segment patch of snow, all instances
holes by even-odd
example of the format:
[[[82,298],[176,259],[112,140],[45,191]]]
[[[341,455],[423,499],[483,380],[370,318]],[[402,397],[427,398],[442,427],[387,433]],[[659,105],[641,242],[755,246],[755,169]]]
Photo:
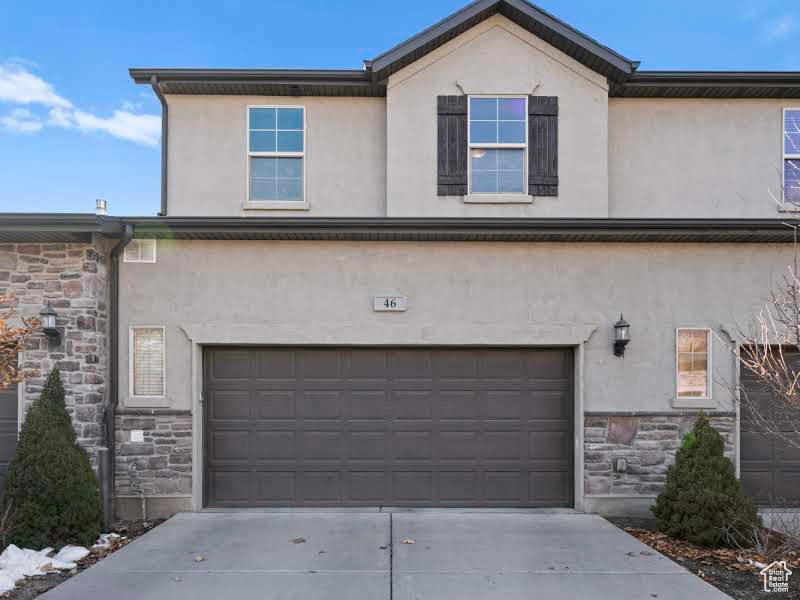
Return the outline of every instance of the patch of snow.
[[[111,547],[115,542],[123,538],[119,535],[115,533],[110,533],[106,534],[101,534],[96,543],[92,546],[92,550],[98,551],[107,549]]]
[[[21,549],[11,543],[0,555],[0,593],[4,593],[14,588],[17,581],[27,576],[41,575],[49,571],[58,570],[74,569],[77,565],[73,562],[62,561],[48,556],[54,549],[48,548],[38,551],[27,549]]]
[[[66,545],[55,555],[54,560],[67,563],[75,563],[83,559],[89,554],[89,550],[80,546]]]

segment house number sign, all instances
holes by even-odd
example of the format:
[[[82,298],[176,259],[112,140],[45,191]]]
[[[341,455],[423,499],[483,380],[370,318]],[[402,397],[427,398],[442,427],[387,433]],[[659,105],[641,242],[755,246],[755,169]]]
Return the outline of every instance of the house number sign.
[[[407,310],[408,306],[407,297],[403,296],[377,295],[373,297],[373,310],[377,312],[402,312]]]

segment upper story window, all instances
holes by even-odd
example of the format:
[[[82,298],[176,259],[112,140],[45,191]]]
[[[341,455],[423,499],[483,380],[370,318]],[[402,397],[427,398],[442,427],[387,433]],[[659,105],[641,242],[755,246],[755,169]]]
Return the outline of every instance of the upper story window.
[[[468,112],[469,126],[468,138],[470,158],[469,163],[469,185],[471,194],[524,194],[526,189],[527,139],[528,123],[527,97],[492,97],[470,96]]]
[[[783,144],[783,196],[784,202],[800,205],[800,109],[784,109]]]
[[[305,112],[303,107],[287,106],[250,106],[248,112],[248,202],[295,203],[304,203]]]
[[[711,399],[711,331],[707,329],[679,328],[677,332],[677,398],[682,399]]]

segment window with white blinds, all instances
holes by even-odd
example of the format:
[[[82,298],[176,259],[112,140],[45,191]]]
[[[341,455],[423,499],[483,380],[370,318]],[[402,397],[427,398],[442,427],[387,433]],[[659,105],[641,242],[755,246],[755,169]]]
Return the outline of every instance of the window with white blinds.
[[[164,397],[165,389],[165,331],[163,327],[132,327],[131,332],[131,395],[138,397]]]

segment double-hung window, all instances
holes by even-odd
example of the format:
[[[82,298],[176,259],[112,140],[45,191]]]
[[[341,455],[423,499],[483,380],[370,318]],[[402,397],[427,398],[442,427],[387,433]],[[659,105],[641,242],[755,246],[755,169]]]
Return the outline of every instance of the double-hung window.
[[[786,108],[784,112],[783,135],[783,201],[800,207],[800,108]]]
[[[677,332],[677,399],[692,399],[709,400],[711,396],[711,333],[709,329],[679,328]]]
[[[301,206],[305,203],[304,169],[305,151],[305,112],[303,107],[287,106],[253,106],[248,108],[248,203],[277,203],[290,207],[295,203]]]
[[[469,194],[526,194],[527,134],[527,97],[494,97],[472,96],[469,99],[468,117],[469,169]]]

